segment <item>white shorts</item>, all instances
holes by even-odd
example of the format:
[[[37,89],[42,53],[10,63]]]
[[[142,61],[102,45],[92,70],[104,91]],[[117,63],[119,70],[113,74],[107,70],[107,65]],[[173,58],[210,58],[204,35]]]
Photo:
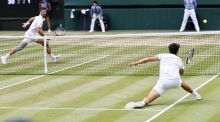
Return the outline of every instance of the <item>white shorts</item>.
[[[179,78],[175,78],[177,79],[162,80],[158,80],[157,84],[155,85],[153,89],[157,91],[157,93],[158,91],[161,96],[163,94],[169,89],[179,88],[181,86],[182,82],[183,81]]]
[[[28,43],[33,42],[38,40],[38,36],[39,38],[40,36],[36,34],[28,33],[26,31],[25,36],[25,37],[22,42],[24,42]]]

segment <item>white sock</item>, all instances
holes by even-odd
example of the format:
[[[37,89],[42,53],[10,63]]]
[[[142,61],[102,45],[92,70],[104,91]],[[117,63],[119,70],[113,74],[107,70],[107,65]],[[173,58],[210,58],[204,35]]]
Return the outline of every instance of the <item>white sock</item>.
[[[197,96],[199,94],[197,92],[193,90],[192,95]]]
[[[10,56],[10,54],[8,53],[4,56],[7,58],[11,57]]]
[[[194,90],[193,91],[191,94],[195,96],[196,94]]]

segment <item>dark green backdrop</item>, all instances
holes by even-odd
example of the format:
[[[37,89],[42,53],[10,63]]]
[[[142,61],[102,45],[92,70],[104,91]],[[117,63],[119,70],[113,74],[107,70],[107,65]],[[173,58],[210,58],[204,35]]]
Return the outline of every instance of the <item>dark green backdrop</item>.
[[[113,6],[116,5],[179,5],[181,4],[182,6],[183,0],[95,0],[98,1],[100,4],[105,5]],[[90,5],[90,3],[94,0],[65,0],[65,6],[81,6]],[[220,0],[197,0],[200,4],[201,5],[213,5],[220,4]]]
[[[108,15],[110,20],[109,28],[112,30],[177,30],[180,28],[184,12],[183,4],[183,0],[98,0],[99,4],[102,6],[104,13]],[[199,23],[202,30],[216,30],[220,29],[220,0],[198,0],[199,7],[196,11],[198,18]],[[83,30],[83,17],[80,12],[80,9],[89,8],[93,0],[65,0],[64,4],[65,8],[65,25],[67,30]],[[77,18],[74,19],[70,19],[70,12],[73,8],[78,10],[75,13]],[[91,20],[89,15],[87,15],[86,20],[86,28],[88,31],[90,24]],[[202,19],[207,19],[208,23],[206,24],[202,23]]]

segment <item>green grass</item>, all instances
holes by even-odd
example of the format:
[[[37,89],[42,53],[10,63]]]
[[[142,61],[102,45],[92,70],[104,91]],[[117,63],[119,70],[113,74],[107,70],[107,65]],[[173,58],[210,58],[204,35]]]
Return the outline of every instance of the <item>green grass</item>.
[[[186,73],[182,80],[194,88],[199,86],[220,71],[220,53],[218,40],[219,36],[196,36],[191,37],[185,36],[181,37],[150,37],[122,38],[92,39],[79,40],[75,39],[57,40],[51,41],[51,46],[54,54],[62,54],[61,60],[53,64],[48,57],[48,65],[49,73],[61,70],[63,70],[49,75],[43,75],[43,50],[42,46],[32,44],[20,52],[10,58],[7,65],[1,65],[0,74],[8,74],[6,75],[0,75],[0,122],[6,122],[7,120],[20,118],[32,120],[34,122],[144,122],[188,93],[181,89],[177,89],[171,90],[145,108],[129,111],[124,109],[125,104],[132,101],[140,101],[147,95],[156,83],[158,77],[159,63],[151,63],[131,68],[126,67],[131,62],[146,57],[167,52],[168,39],[182,44],[180,51],[180,56],[184,61],[189,49],[195,48],[196,52],[193,60],[190,64],[186,66]],[[220,98],[218,95],[220,87],[220,77],[218,77],[199,90],[204,99],[200,101],[194,101],[192,96],[188,97],[154,120],[157,122],[218,122],[220,119],[218,115],[220,111]],[[13,48],[19,44],[20,40],[1,40],[0,48],[3,50]],[[201,43],[211,39],[216,40],[215,43]],[[1,35],[13,35],[12,32],[6,32]],[[108,32],[109,36],[120,32]],[[76,32],[81,35],[86,35],[90,33]],[[0,51],[0,56],[8,52],[6,51]],[[90,61],[105,56],[101,60]],[[91,33],[95,35],[100,33]],[[164,43],[161,39],[165,39]],[[15,85],[7,87],[13,84]],[[68,68],[64,70],[61,69]],[[23,83],[20,82],[27,81]]]
[[[91,122],[101,121],[108,122],[117,121],[121,122],[130,121],[144,121],[157,113],[187,93],[185,91],[178,89],[169,91],[163,96],[154,102],[149,106],[144,108],[140,111],[136,110],[128,111],[123,110],[125,104],[130,101],[139,101],[150,91],[155,84],[157,76],[89,76],[53,75],[51,76],[47,76],[5,89],[1,90],[0,99],[0,114],[1,116],[0,121],[4,121],[10,118],[28,118],[38,122],[57,122],[74,121],[82,121]],[[200,121],[212,121],[214,116],[216,120],[219,120],[216,115],[219,110],[219,99],[218,95],[220,78],[217,78],[209,84],[201,89],[199,91],[205,99],[200,101],[195,101],[191,96],[177,105],[157,119],[158,122],[167,121],[183,121],[181,122],[189,121],[192,117],[194,121],[200,120],[200,116],[205,117]],[[212,76],[186,76],[182,78],[194,88],[198,86],[209,79]],[[8,81],[11,84],[23,81],[24,80],[35,76],[28,76],[20,80],[13,80],[20,76],[8,75],[2,76],[3,77],[8,77]],[[48,110],[45,108],[70,108],[66,109]],[[19,107],[12,109],[4,109],[1,107]],[[121,110],[97,110],[95,109],[123,109]],[[90,110],[82,109],[83,108],[90,108]],[[23,108],[30,108],[27,110],[21,109]],[[10,84],[5,84],[6,86]],[[38,108],[40,109],[33,109]]]

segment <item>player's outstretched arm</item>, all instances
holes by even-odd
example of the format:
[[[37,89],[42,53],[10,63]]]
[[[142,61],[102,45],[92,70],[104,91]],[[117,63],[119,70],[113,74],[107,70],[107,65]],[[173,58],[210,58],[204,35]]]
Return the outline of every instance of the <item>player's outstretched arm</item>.
[[[180,75],[183,75],[184,73],[184,68],[181,68],[179,71]]]
[[[140,60],[136,62],[134,62],[128,65],[131,66],[129,67],[135,66],[139,64],[147,63],[148,62],[152,62],[159,61],[159,58],[157,57],[148,57],[150,58],[145,58]]]
[[[26,28],[28,25],[34,21],[35,17],[31,17],[28,21],[22,24],[22,28]]]

